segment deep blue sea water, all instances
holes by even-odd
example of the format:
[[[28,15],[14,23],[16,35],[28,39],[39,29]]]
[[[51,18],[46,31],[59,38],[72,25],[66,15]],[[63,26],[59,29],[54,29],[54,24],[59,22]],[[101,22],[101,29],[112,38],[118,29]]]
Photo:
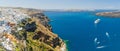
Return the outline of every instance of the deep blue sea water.
[[[96,12],[99,12],[97,11],[89,11],[73,12],[53,12],[47,11],[49,12],[44,12],[46,16],[47,15],[52,21],[50,23],[52,26],[53,32],[59,35],[62,39],[67,40],[68,40],[68,50],[71,51],[120,51],[120,18],[113,18],[98,16],[95,15]],[[96,25],[95,26],[94,22],[96,19],[100,19],[100,22]],[[98,44],[95,43],[95,38],[97,38]],[[105,46],[102,48],[96,48],[99,46]],[[109,36],[109,37],[106,36],[106,32],[108,32]]]

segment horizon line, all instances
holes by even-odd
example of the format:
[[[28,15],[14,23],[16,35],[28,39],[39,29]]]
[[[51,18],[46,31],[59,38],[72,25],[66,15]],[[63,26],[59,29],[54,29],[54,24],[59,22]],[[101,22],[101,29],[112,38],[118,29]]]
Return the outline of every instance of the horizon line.
[[[50,8],[46,8],[48,9],[43,8],[39,8],[27,7],[21,7],[17,6],[19,7],[13,6],[0,6],[0,7],[9,8],[25,8],[34,9],[47,10],[120,10],[120,9],[108,8],[95,8],[91,9],[87,8],[87,9],[75,8],[56,8],[58,9]]]

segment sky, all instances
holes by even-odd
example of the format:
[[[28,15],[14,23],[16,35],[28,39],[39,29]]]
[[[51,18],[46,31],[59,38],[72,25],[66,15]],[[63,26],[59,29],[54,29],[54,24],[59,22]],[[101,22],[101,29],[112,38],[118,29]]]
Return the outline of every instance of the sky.
[[[0,6],[7,7],[22,7],[29,8],[44,9],[120,9],[120,0],[0,0]]]

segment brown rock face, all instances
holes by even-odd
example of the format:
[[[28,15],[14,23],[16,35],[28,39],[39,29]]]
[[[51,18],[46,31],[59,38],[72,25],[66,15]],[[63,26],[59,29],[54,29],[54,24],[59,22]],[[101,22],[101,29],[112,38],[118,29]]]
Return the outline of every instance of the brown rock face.
[[[43,13],[38,11],[37,9],[37,11],[33,9],[28,10],[30,9],[26,10],[28,9],[24,10],[24,12],[28,14],[31,18],[29,20],[28,18],[26,22],[26,20],[22,22],[24,26],[22,26],[24,31],[24,35],[23,33],[24,36],[23,36],[26,40],[26,44],[27,44],[26,48],[28,48],[25,50],[29,50],[44,51],[62,51],[60,49],[64,44],[63,40],[60,38],[55,34],[51,32],[51,26],[47,23],[50,21]]]
[[[66,47],[64,46],[65,44],[61,38],[59,38],[57,34],[55,34],[51,31],[51,27],[48,23],[50,20],[43,14],[41,10],[33,9],[17,8],[10,8],[11,12],[14,12],[17,18],[25,17],[26,18],[22,19],[21,20],[17,22],[11,20],[9,21],[13,21],[12,22],[8,22],[7,25],[8,26],[9,24],[10,30],[8,31],[10,34],[3,33],[4,35],[3,40],[0,40],[0,42],[5,40],[4,39],[4,36],[6,40],[7,39],[5,42],[9,40],[10,43],[6,43],[9,45],[12,44],[12,48],[10,45],[11,48],[10,51],[61,51],[61,47],[63,49]],[[6,49],[8,48],[5,48],[0,45],[0,50],[2,49],[3,51],[7,51]],[[17,24],[11,23],[13,22],[14,22]],[[20,13],[23,13],[22,16]],[[15,21],[19,20],[20,19],[18,19]],[[12,16],[9,17],[12,18]],[[16,13],[17,11],[18,13]],[[21,17],[18,17],[19,16]]]

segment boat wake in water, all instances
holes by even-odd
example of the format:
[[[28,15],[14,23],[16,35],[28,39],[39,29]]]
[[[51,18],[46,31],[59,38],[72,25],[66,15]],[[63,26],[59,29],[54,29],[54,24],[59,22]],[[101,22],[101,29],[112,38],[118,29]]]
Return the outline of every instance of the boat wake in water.
[[[99,45],[102,43],[98,40],[97,36],[94,40],[95,45],[96,49],[101,49],[106,47],[108,46],[103,45]]]
[[[104,44],[104,40],[100,39],[97,38],[99,37],[95,37],[94,40],[95,47],[96,49],[100,49],[108,47],[108,45],[106,44]],[[101,19],[96,19],[94,22],[95,27],[96,29],[99,23],[100,23]],[[107,31],[105,34],[107,38],[110,38],[109,33]],[[96,32],[97,32],[97,31],[96,30]],[[107,40],[106,41],[107,43]]]
[[[95,48],[99,49],[107,47],[108,46],[98,46]]]

